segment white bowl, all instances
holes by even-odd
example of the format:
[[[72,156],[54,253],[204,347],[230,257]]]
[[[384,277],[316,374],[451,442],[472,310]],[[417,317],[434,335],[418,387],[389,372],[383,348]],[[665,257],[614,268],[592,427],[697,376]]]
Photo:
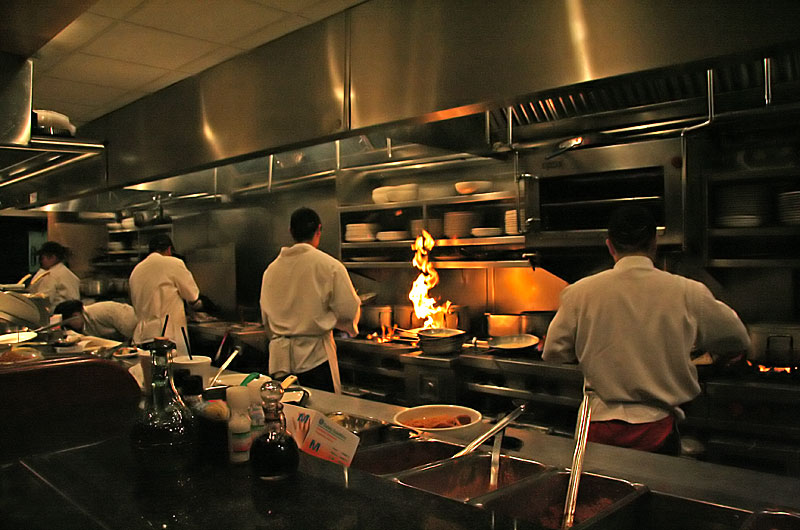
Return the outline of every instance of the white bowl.
[[[372,193],[372,199],[374,203],[379,204],[383,204],[389,202],[388,192],[393,188],[390,186],[375,188]]]
[[[491,190],[492,185],[492,181],[465,181],[456,183],[455,186],[456,191],[460,194],[464,194],[485,193]]]
[[[380,241],[395,241],[406,240],[410,239],[411,235],[408,231],[385,231],[376,233],[376,238]]]
[[[414,188],[407,189],[403,189],[398,187],[394,187],[388,191],[387,195],[388,195],[389,202],[402,202],[416,200],[418,196],[418,190]]]
[[[467,428],[481,421],[482,417],[481,413],[474,409],[467,407],[455,405],[422,405],[399,412],[394,416],[393,422],[397,424],[416,429],[435,432],[444,431],[450,431]],[[449,419],[458,417],[459,416],[465,416],[469,418],[468,422],[462,425],[457,425],[446,427],[427,427],[415,422],[420,422],[438,417],[445,417]]]

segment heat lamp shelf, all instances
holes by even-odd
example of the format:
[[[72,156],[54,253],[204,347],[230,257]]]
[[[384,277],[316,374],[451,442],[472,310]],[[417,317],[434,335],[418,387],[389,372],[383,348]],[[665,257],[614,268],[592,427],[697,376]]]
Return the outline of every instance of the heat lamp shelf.
[[[448,247],[469,246],[492,245],[525,244],[525,237],[521,235],[511,235],[509,236],[485,237],[453,238],[454,239],[440,239],[436,240],[436,247]],[[411,247],[415,240],[410,240],[387,241],[360,242],[345,242],[341,243],[341,248],[346,249],[380,248]]]
[[[435,259],[432,260],[436,269],[478,269],[501,268],[511,268],[530,267],[530,262],[526,260],[488,261],[438,261]],[[349,269],[357,269],[398,268],[411,268],[412,264],[408,262],[353,262],[343,261],[345,267]]]
[[[515,199],[516,195],[513,192],[503,191],[492,192],[468,195],[451,196],[422,199],[410,201],[379,203],[364,204],[347,206],[341,206],[338,208],[340,213],[355,212],[365,212],[369,211],[415,207],[424,206],[433,206],[476,203],[481,202],[503,201]]]

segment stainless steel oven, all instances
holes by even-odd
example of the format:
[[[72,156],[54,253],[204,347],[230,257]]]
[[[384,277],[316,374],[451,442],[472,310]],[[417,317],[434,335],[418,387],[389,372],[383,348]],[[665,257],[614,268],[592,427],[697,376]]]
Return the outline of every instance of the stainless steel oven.
[[[680,138],[661,138],[647,141],[552,151],[540,150],[519,153],[518,169],[523,176],[524,188],[523,214],[526,247],[533,250],[558,247],[571,247],[604,246],[609,218],[614,209],[626,203],[637,203],[651,210],[658,223],[659,245],[684,245],[684,216],[685,184],[682,174],[681,147]]]

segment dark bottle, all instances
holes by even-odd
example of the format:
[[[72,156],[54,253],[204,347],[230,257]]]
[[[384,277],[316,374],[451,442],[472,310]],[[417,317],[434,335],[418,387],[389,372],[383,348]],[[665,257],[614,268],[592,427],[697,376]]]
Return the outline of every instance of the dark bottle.
[[[251,464],[256,476],[263,480],[279,480],[290,476],[296,472],[299,464],[299,451],[297,445],[292,437],[286,430],[286,422],[281,401],[283,390],[279,383],[272,381],[262,384],[261,393],[265,418],[265,428],[262,434],[253,441],[250,453]]]
[[[163,476],[183,473],[190,467],[196,458],[197,444],[197,429],[192,413],[177,394],[169,371],[169,357],[176,344],[164,338],[157,338],[143,346],[151,353],[151,366],[152,374],[151,391],[131,432],[131,441],[135,459],[141,471],[151,475]]]

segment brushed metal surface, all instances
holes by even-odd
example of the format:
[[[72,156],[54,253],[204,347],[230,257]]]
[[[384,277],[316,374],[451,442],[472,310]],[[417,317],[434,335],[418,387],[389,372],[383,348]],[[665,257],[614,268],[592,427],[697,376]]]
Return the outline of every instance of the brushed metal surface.
[[[341,131],[344,123],[344,103],[345,14],[328,18],[310,27],[302,29],[142,99],[108,116],[104,123],[93,124],[87,131],[99,127],[105,129],[111,153],[109,160],[109,184],[113,186],[146,181],[206,167],[224,160],[249,155],[281,146],[321,138]]]
[[[33,64],[31,60],[27,60],[16,56],[0,53],[0,144],[27,145],[30,139],[31,129],[32,88]],[[4,159],[3,166],[8,165]]]
[[[351,101],[353,129],[426,115],[425,120],[448,118],[485,109],[481,102],[501,100],[567,85],[742,52],[797,39],[796,27],[800,17],[800,4],[786,0],[761,4],[720,0],[663,2],[656,0],[572,0],[561,2],[542,0],[523,2],[506,1],[452,0],[439,2],[376,0],[355,6],[351,13]]]

